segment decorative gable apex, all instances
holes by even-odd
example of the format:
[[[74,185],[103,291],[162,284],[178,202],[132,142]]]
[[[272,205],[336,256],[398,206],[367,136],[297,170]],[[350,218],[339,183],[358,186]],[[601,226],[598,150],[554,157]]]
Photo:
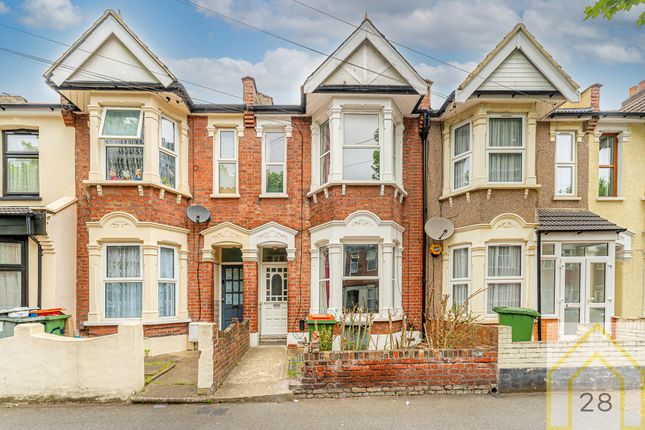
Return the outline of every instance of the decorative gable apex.
[[[311,93],[323,86],[392,86],[411,87],[417,94],[423,94],[427,84],[415,70],[383,35],[375,27],[367,17],[362,23],[305,81],[304,88],[304,93]]]
[[[455,95],[456,102],[464,102],[477,91],[487,92],[558,92],[569,101],[577,101],[579,85],[571,78],[526,28],[523,24],[518,24],[487,56],[470,74],[458,88]]]
[[[99,82],[146,83],[160,85],[167,87],[177,81],[175,77],[170,71],[138,37],[125,23],[117,13],[108,9],[45,73],[45,78],[54,85],[58,87],[75,82]]]

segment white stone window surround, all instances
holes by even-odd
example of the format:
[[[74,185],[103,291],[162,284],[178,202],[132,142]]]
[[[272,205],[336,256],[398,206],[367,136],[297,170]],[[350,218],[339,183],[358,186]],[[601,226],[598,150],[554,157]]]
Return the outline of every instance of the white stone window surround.
[[[442,133],[443,147],[443,186],[441,200],[446,200],[453,197],[470,192],[480,190],[513,189],[520,189],[526,192],[530,189],[538,189],[536,171],[536,134],[537,114],[531,105],[520,104],[502,109],[493,107],[489,104],[481,103],[455,116],[453,120],[447,120]],[[488,130],[489,118],[514,116],[524,118],[523,127],[523,182],[488,182],[488,172],[489,134]],[[471,174],[469,185],[457,190],[452,189],[452,175],[451,156],[453,149],[452,126],[468,120],[471,120],[472,150]],[[493,146],[493,153],[499,148]]]
[[[624,145],[629,143],[630,137],[629,125],[613,124],[604,122],[600,122],[596,128],[594,135],[596,167],[595,172],[595,182],[592,181],[592,177],[589,178],[590,187],[594,184],[594,188],[589,189],[595,191],[596,201],[603,202],[619,201],[624,200],[623,191],[623,179],[624,161],[623,159]],[[617,148],[616,160],[618,172],[617,173],[617,180],[616,191],[617,196],[613,197],[599,197],[597,188],[598,178],[598,170],[597,163],[600,139],[603,134],[617,134],[618,143]]]
[[[455,124],[451,128],[451,135],[450,156],[451,160],[450,167],[450,184],[452,191],[457,191],[468,187],[472,179],[473,163],[473,130],[472,119],[469,118],[465,120]],[[469,149],[463,153],[455,156],[455,131],[465,125],[469,125]],[[455,189],[455,164],[465,159],[468,160],[470,172],[469,173],[469,180],[467,185]]]
[[[262,167],[261,178],[262,181],[260,198],[288,198],[288,164],[289,140],[292,136],[293,129],[290,116],[275,116],[259,117],[256,117],[256,137],[261,138]],[[284,157],[283,193],[272,193],[266,191],[266,132],[285,132]]]
[[[329,305],[327,312],[339,318],[342,314],[343,248],[344,244],[379,244],[379,312],[374,315],[376,321],[387,321],[389,312],[396,319],[401,318],[403,314],[401,285],[402,261],[402,243],[403,227],[392,221],[383,221],[373,213],[366,211],[356,211],[342,221],[332,221],[310,228],[312,246],[311,251],[311,294],[310,313],[319,313],[320,308],[319,299],[319,248],[325,246],[329,249],[330,290]],[[393,269],[396,273],[397,279],[394,283]]]
[[[486,162],[486,174],[489,184],[522,184],[526,182],[527,174],[527,158],[526,154],[527,144],[527,122],[526,115],[522,114],[514,114],[497,113],[493,114],[489,114],[487,122],[486,149],[485,164]],[[490,146],[490,119],[516,119],[518,118],[522,120],[522,146]],[[522,177],[520,181],[490,181],[490,154],[521,154],[522,158],[521,166],[522,172]]]
[[[471,288],[472,266],[472,254],[471,247],[468,243],[451,247],[449,251],[450,261],[448,271],[449,269],[450,285],[450,301],[451,305],[455,305],[454,298],[454,285],[467,285],[467,292],[466,297],[469,297],[472,292]],[[467,250],[467,276],[460,278],[454,278],[454,253],[459,250]]]
[[[89,306],[88,321],[82,323],[87,326],[114,325],[125,319],[119,318],[109,319],[105,317],[105,297],[104,282],[106,265],[105,258],[105,250],[107,246],[114,245],[120,246],[129,245],[139,246],[141,250],[141,265],[143,281],[142,316],[139,320],[144,324],[158,324],[190,321],[187,308],[188,302],[187,286],[188,274],[188,230],[150,222],[140,222],[132,215],[122,212],[113,212],[104,216],[99,222],[87,222],[89,237],[88,247],[89,255]],[[176,251],[176,316],[161,318],[158,311],[159,253],[160,247],[173,247]]]
[[[239,181],[239,146],[240,138],[244,137],[245,130],[242,116],[232,116],[227,118],[213,118],[209,117],[207,129],[208,135],[212,140],[213,144],[213,189],[210,198],[240,198]],[[236,184],[237,193],[225,194],[218,193],[219,186],[218,182],[219,140],[219,132],[222,130],[235,130]]]
[[[125,97],[111,96],[93,98],[87,108],[89,115],[90,171],[87,179],[83,181],[86,185],[109,186],[125,186],[140,185],[151,186],[170,191],[185,197],[190,197],[188,182],[188,132],[187,119],[182,118],[183,114],[171,109],[166,110],[152,98],[143,96],[131,101],[123,101]],[[106,180],[106,153],[101,134],[105,111],[111,108],[118,109],[134,109],[142,111],[142,122],[140,120],[141,134],[144,143],[143,180]],[[176,167],[176,183],[174,188],[162,184],[159,173],[160,133],[162,116],[173,121],[176,125],[177,136],[176,149],[177,154]]]
[[[343,97],[333,97],[329,104],[319,110],[312,117],[311,133],[312,139],[311,163],[312,181],[309,195],[315,194],[333,185],[392,185],[403,195],[407,195],[404,189],[402,179],[403,141],[404,129],[403,118],[396,105],[391,99],[360,97],[355,98]],[[379,114],[380,180],[344,180],[343,175],[343,141],[344,119],[346,114],[375,114]],[[321,183],[320,160],[320,148],[321,142],[320,127],[325,121],[329,121],[330,145],[330,169],[327,183]],[[398,166],[393,166],[394,159],[394,151],[397,155],[396,160]],[[392,146],[396,144],[396,152]]]
[[[141,283],[142,287],[141,291],[142,297],[142,313],[143,311],[143,297],[144,293],[143,289],[144,279],[144,270],[143,265],[144,257],[143,248],[140,243],[124,241],[103,244],[101,250],[101,257],[102,279],[101,285],[104,299],[106,296],[106,284],[111,283]],[[124,247],[124,246],[137,247],[139,256],[139,272],[137,276],[125,277],[109,277],[108,273],[107,256],[108,248],[115,247]],[[103,317],[106,321],[111,320],[123,321],[130,320],[140,320],[140,318],[131,317],[115,318],[108,318],[107,316]],[[104,302],[103,311],[103,315],[105,315],[107,303]]]

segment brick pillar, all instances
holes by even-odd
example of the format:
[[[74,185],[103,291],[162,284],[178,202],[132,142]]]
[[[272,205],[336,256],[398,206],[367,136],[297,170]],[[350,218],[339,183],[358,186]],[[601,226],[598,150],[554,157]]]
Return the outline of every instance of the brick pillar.
[[[258,333],[258,265],[257,261],[243,261],[243,268],[244,291],[243,302],[243,318],[249,320],[250,324],[250,333]]]
[[[596,112],[600,111],[600,89],[602,86],[602,84],[596,83],[592,85],[591,86],[591,107],[594,112]]]

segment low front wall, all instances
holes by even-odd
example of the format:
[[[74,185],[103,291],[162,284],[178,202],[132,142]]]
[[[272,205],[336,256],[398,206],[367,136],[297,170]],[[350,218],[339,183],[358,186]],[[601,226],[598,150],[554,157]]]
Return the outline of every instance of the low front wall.
[[[305,353],[303,359],[302,375],[298,384],[292,387],[296,395],[303,397],[344,397],[361,396],[466,393],[486,393],[497,386],[497,351],[493,348],[485,349],[438,350],[423,349],[388,351],[372,351],[356,352],[350,351]]]
[[[40,324],[27,324],[15,326],[14,336],[0,339],[0,397],[24,399],[35,397],[81,398],[113,398],[126,399],[144,386],[144,343],[141,323],[126,323],[119,326],[117,334],[102,337],[82,339],[58,336],[44,333],[44,326]]]

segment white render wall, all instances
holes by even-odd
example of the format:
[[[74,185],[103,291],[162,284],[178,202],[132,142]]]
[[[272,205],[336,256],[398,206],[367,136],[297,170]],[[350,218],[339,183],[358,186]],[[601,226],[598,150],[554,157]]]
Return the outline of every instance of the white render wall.
[[[40,324],[25,324],[16,326],[13,337],[0,339],[0,397],[10,397],[22,399],[33,397],[86,398],[113,398],[126,399],[144,386],[144,354],[143,329],[140,323],[130,322],[119,325],[118,333],[114,335],[83,339],[57,336],[44,333],[44,326]]]

